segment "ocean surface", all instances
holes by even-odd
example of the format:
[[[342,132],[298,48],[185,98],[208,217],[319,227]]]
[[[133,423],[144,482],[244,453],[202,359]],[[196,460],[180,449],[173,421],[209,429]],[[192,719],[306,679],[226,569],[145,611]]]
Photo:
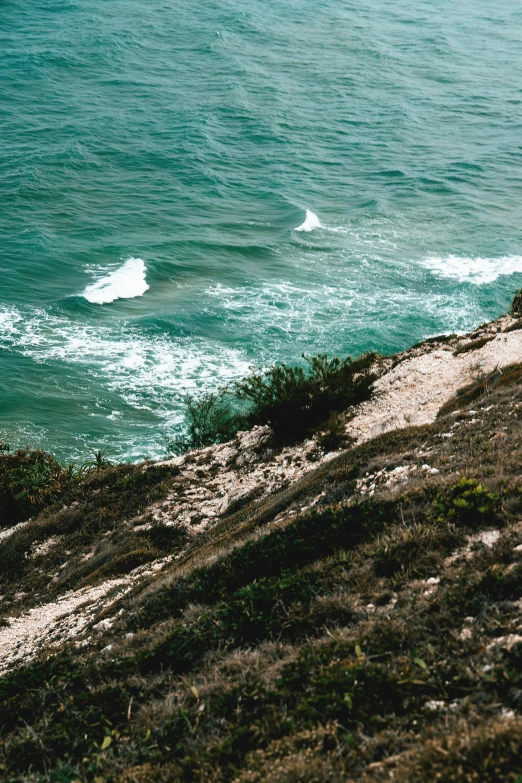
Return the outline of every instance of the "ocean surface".
[[[15,446],[43,446],[67,460],[81,458],[90,449],[107,448],[114,458],[162,457],[165,439],[183,428],[184,397],[217,388],[257,367],[307,354],[355,355],[369,349],[392,353],[435,333],[467,330],[504,312],[522,279],[522,6],[513,0],[397,0],[182,0],[0,0],[0,438]]]

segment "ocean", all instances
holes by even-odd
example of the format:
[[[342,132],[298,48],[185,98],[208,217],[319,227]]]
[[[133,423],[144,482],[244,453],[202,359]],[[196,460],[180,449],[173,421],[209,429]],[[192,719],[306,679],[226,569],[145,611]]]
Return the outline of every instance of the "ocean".
[[[395,352],[436,333],[466,331],[505,312],[522,279],[522,6],[513,1],[383,0],[206,0],[110,0],[0,0],[0,441],[49,449],[64,460],[82,459],[90,449],[106,449],[114,459],[161,458],[165,441],[183,429],[185,397],[215,390],[257,368],[322,352],[340,356],[366,351]]]

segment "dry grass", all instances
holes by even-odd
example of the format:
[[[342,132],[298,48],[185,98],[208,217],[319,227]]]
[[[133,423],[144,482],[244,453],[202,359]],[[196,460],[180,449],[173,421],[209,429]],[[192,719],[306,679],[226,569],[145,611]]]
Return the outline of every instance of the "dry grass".
[[[175,781],[270,783],[389,780],[408,781],[519,781],[521,770],[522,651],[520,617],[522,594],[522,469],[522,371],[515,367],[463,393],[433,425],[393,432],[345,452],[278,495],[248,504],[199,538],[171,567],[168,578],[151,579],[148,589],[132,591],[111,608],[112,623],[85,648],[68,647],[0,679],[0,779],[20,783],[97,783]],[[94,582],[110,573],[124,573],[156,552],[177,551],[185,545],[174,530],[169,540],[128,523],[151,495],[163,492],[175,476],[154,476],[155,483],[139,485],[115,515],[112,503],[126,476],[109,474],[98,483],[93,506],[86,493],[70,510],[46,512],[3,544],[1,557],[19,557],[23,571],[3,571],[2,591],[33,590],[45,573],[65,572],[49,589]],[[354,502],[354,487],[381,472],[373,497]],[[408,465],[406,480],[386,483],[395,468]],[[52,536],[55,545],[35,556],[25,557]],[[463,500],[461,478],[475,478]],[[482,483],[494,499],[483,505]]]

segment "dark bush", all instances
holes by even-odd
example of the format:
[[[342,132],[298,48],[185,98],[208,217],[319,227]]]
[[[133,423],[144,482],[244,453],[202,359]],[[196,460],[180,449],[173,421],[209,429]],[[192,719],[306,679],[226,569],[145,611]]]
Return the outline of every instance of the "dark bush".
[[[372,370],[376,357],[375,353],[367,353],[354,360],[349,357],[342,359],[329,359],[325,353],[306,359],[307,367],[297,366],[277,365],[262,373],[255,373],[236,384],[236,394],[240,400],[246,400],[251,406],[246,416],[249,424],[269,424],[273,430],[276,440],[286,442],[297,440],[327,421],[333,412],[341,412],[369,397],[372,385],[376,377]]]
[[[182,547],[187,543],[188,535],[184,527],[168,526],[155,522],[149,530],[144,531],[142,535],[149,540],[152,546],[162,552],[169,553]]]
[[[51,454],[40,450],[20,450],[10,453],[6,444],[1,444],[0,453],[0,525],[12,524],[27,519],[57,499],[63,491],[69,476]]]
[[[305,366],[276,365],[263,372],[256,372],[235,384],[231,390],[225,389],[215,394],[209,394],[197,399],[187,396],[187,434],[166,442],[167,452],[175,454],[231,440],[240,429],[247,429],[256,425],[268,425],[272,428],[274,440],[279,443],[297,442],[323,425],[323,445],[328,448],[338,447],[345,440],[343,423],[338,415],[351,406],[369,398],[376,376],[373,370],[377,354],[367,353],[356,359],[329,359],[325,353],[309,358],[303,356]]]
[[[510,310],[510,314],[517,317],[522,316],[522,288],[515,295],[512,301]]]
[[[234,438],[242,423],[240,415],[234,411],[233,403],[228,392],[222,391],[215,394],[208,394],[198,399],[190,396],[186,397],[186,416],[188,428],[187,434],[168,441],[166,447],[167,453],[178,455],[184,453],[189,450],[201,448],[214,444],[226,442]]]

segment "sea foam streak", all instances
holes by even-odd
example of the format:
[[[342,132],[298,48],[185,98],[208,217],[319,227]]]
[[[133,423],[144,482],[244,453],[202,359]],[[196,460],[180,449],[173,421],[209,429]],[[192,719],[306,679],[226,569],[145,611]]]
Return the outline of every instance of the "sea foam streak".
[[[146,279],[146,266],[142,259],[131,257],[119,268],[105,277],[86,287],[82,295],[89,303],[104,304],[112,302],[118,299],[133,298],[143,295],[149,288]]]
[[[322,226],[320,221],[317,215],[312,211],[307,209],[305,219],[303,223],[294,229],[295,231],[304,232],[310,232],[317,228],[321,228]]]
[[[516,273],[522,273],[522,256],[506,256],[495,258],[488,258],[478,257],[474,258],[450,255],[445,257],[429,257],[423,261],[423,265],[438,276],[479,285],[491,283],[501,276],[506,276]]]

